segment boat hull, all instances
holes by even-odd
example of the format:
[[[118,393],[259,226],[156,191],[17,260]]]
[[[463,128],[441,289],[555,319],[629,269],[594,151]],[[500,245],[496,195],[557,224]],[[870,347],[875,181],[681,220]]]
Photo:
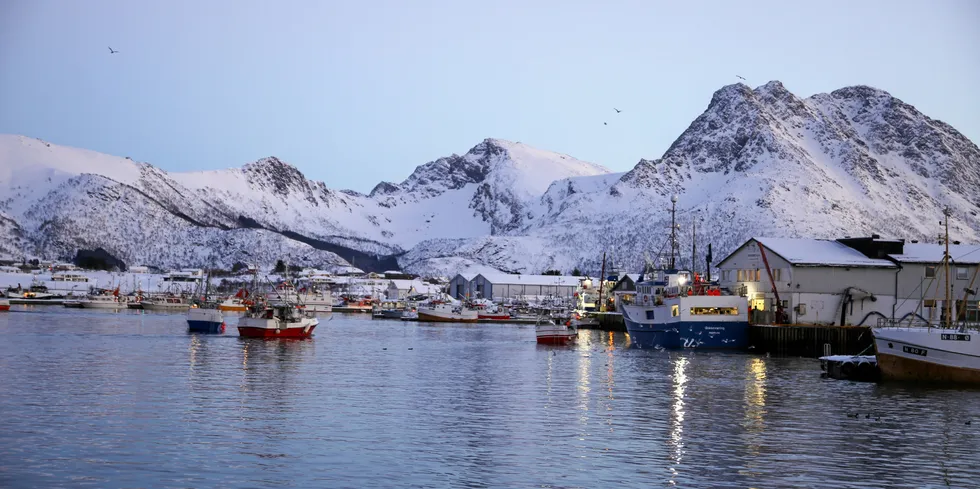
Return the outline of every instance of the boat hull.
[[[294,323],[290,323],[282,328],[282,324],[279,320],[272,318],[241,317],[238,323],[239,336],[253,338],[307,338],[311,336],[318,324],[318,320],[314,318],[304,318],[299,321]]]
[[[419,311],[417,315],[417,321],[424,322],[442,322],[465,323],[474,323],[478,322],[478,317],[474,316],[454,315],[449,314],[445,315],[437,313],[427,313]]]
[[[873,332],[875,341],[877,361],[883,380],[926,382],[941,384],[961,384],[980,385],[980,336],[975,332],[961,332],[954,330],[915,328],[874,328]]]
[[[188,327],[188,331],[198,333],[209,333],[213,334],[218,333],[223,333],[226,327],[224,322],[219,322],[200,320],[193,320],[187,319]]]
[[[144,302],[142,308],[146,310],[155,311],[164,311],[175,312],[186,311],[190,309],[190,304],[159,304]]]
[[[506,321],[511,319],[511,316],[508,314],[479,314],[478,317],[479,320],[487,320]]]
[[[4,302],[0,302],[0,311],[9,311],[10,307],[10,304],[5,301]]]
[[[143,309],[143,304],[140,302],[129,302],[126,307],[129,309],[139,309],[139,310]]]
[[[196,308],[191,308],[188,312],[187,318],[188,328],[189,332],[212,333],[220,333],[224,332],[225,328],[223,317],[220,311],[216,309]]]
[[[540,324],[536,326],[536,340],[538,344],[544,344],[561,345],[569,343],[573,341],[577,338],[577,331],[573,328],[567,325],[555,324]]]
[[[747,349],[749,345],[748,321],[676,321],[669,323],[654,323],[637,321],[632,315],[637,311],[623,313],[624,322],[632,345],[638,348],[691,349]]]
[[[81,301],[81,307],[91,309],[122,309],[127,307],[125,303],[118,302],[104,301]]]

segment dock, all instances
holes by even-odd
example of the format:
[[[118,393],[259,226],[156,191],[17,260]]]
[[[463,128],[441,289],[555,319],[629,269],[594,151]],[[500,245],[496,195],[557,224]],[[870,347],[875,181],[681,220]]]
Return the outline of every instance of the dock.
[[[621,313],[615,312],[602,312],[594,314],[598,320],[598,325],[585,325],[581,326],[581,329],[591,329],[605,331],[626,332],[625,322],[624,321]]]
[[[757,353],[766,353],[779,356],[796,356],[814,358],[832,355],[858,355],[873,351],[873,337],[869,327],[859,326],[799,325],[773,325],[751,324],[749,328],[749,342],[753,351]]]
[[[877,365],[876,357],[873,355],[834,355],[820,357],[821,369],[825,372],[822,376],[840,380],[850,380],[864,382],[877,382],[880,378],[880,371]]]

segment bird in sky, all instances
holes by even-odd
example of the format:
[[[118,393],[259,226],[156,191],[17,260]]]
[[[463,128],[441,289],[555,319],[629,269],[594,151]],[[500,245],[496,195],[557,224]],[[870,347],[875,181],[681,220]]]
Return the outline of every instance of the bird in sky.
[[[108,48],[110,52],[110,54],[115,54],[119,52],[119,51],[114,50],[110,47],[108,47]]]
[[[617,108],[615,108],[613,109],[617,112],[615,113],[621,113],[622,111]]]
[[[607,123],[605,122],[602,124],[607,125]]]
[[[741,76],[737,75],[735,76],[741,80],[746,81],[744,80],[746,79]]]

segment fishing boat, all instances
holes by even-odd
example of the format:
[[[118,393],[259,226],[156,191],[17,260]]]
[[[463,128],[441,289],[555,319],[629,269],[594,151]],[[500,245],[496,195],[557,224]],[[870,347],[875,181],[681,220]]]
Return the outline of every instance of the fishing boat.
[[[222,333],[226,330],[223,316],[217,302],[210,300],[210,271],[205,280],[195,294],[195,298],[191,306],[188,310],[186,318],[189,332],[206,333]],[[203,297],[200,293],[203,286]]]
[[[939,279],[944,276],[944,307],[939,321],[935,323],[920,317],[914,317],[908,321],[893,321],[882,319],[872,330],[876,352],[876,360],[883,380],[917,381],[938,384],[957,384],[980,385],[980,324],[965,321],[967,299],[956,301],[959,310],[954,313],[953,282],[950,272],[948,224],[949,210],[945,209],[946,222],[945,251]],[[966,294],[975,293],[973,288],[979,267],[966,290]]]
[[[303,313],[294,303],[286,302],[268,303],[262,301],[250,307],[238,320],[238,329],[240,336],[252,338],[295,338],[300,339],[310,337],[319,322],[317,318],[310,313]]]
[[[542,344],[563,345],[573,341],[577,338],[577,330],[569,318],[564,320],[557,317],[547,317],[539,320],[535,326],[536,338],[537,343]]]
[[[420,305],[417,309],[418,321],[427,322],[456,322],[469,323],[478,321],[478,311],[466,307],[462,304],[455,304],[438,301],[434,301],[426,305]]]
[[[186,298],[179,296],[163,296],[155,298],[145,299],[142,301],[143,309],[154,311],[186,311],[191,308],[191,304]]]
[[[121,301],[119,296],[110,294],[97,294],[95,295],[91,295],[78,301],[82,308],[101,309],[113,309],[115,310],[127,308],[126,301]]]
[[[652,279],[637,282],[637,300],[634,305],[623,305],[623,317],[632,344],[639,348],[655,348],[678,349],[685,348],[708,349],[744,349],[748,347],[748,315],[746,299],[740,296],[722,295],[720,289],[702,282],[699,276],[683,270],[657,270],[652,273]]]
[[[233,312],[243,312],[247,310],[247,304],[245,300],[241,298],[235,297],[231,297],[218,304],[218,308],[220,311]]]
[[[511,315],[508,310],[493,303],[485,299],[475,301],[469,306],[477,311],[478,319],[482,321],[506,321],[511,319]]]
[[[17,288],[11,287],[7,288],[6,295],[11,304],[33,304],[37,305],[44,304],[49,304],[62,305],[64,296],[60,294],[52,293],[44,283],[35,278],[27,289],[23,288],[18,284]]]

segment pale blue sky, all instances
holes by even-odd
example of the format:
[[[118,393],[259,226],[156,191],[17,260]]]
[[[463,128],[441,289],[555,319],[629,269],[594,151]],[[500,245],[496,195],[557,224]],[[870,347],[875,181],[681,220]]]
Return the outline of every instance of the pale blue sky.
[[[706,106],[715,90],[744,76],[753,88],[775,78],[800,97],[860,83],[882,88],[980,142],[980,1],[677,2],[629,1],[213,1],[42,1],[0,0],[0,130],[146,161],[172,171],[233,167],[273,154],[332,187],[368,191],[380,180],[401,181],[418,165],[453,152],[461,154],[487,136],[514,140],[626,171],[641,158],[657,158]],[[110,56],[107,45],[121,52]]]

